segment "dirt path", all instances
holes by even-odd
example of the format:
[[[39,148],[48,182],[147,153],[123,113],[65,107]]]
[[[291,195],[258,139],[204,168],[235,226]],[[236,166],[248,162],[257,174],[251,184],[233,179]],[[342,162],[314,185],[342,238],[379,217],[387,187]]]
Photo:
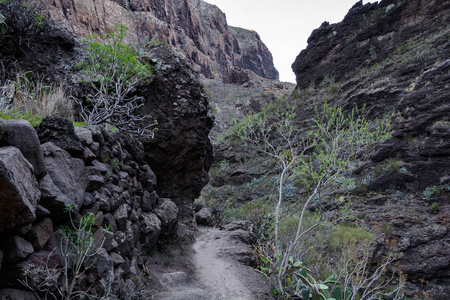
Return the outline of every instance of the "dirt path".
[[[252,253],[253,249],[249,244],[251,237],[250,233],[237,227],[231,227],[232,230],[223,230],[207,227],[200,227],[195,241],[189,248],[184,257],[177,257],[178,262],[171,267],[171,272],[161,274],[159,281],[161,286],[153,299],[170,300],[248,300],[271,299],[269,285],[259,272],[245,264],[255,263]],[[180,265],[178,271],[176,265]]]

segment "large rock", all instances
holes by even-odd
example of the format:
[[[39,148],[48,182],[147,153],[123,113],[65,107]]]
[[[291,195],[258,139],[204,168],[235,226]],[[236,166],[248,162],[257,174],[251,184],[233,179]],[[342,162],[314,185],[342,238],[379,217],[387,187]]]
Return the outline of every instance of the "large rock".
[[[32,171],[32,167],[29,163],[23,156],[19,149],[12,147],[4,147],[0,149],[0,232],[7,230],[12,230],[31,223],[35,220],[35,216],[36,206],[41,194],[38,188],[38,184]]]
[[[45,166],[42,152],[40,146],[40,142],[38,138],[37,134],[35,130],[29,122],[25,120],[8,120],[6,123],[6,142],[11,146],[18,148],[22,153],[25,158],[32,164],[34,168],[34,172],[37,177],[41,177],[46,174],[46,170]]]
[[[41,199],[39,204],[50,212],[50,218],[56,223],[68,218],[67,206],[73,203],[71,199],[61,191],[61,190],[53,181],[50,175],[48,174],[39,180],[39,186],[41,193]]]
[[[192,206],[193,200],[198,197],[203,187],[208,181],[208,171],[212,163],[212,146],[209,140],[208,135],[214,121],[208,101],[202,86],[191,69],[166,47],[161,45],[149,48],[149,56],[159,61],[154,67],[154,75],[151,83],[143,86],[138,92],[145,96],[145,102],[141,113],[151,115],[158,121],[158,131],[154,139],[145,142],[146,160],[158,179],[156,190],[159,196],[165,198],[170,198],[178,205],[180,217],[193,218]]]
[[[5,255],[4,261],[10,263],[25,259],[29,255],[34,252],[32,244],[22,238],[17,236],[13,236],[12,238],[6,239],[2,246],[2,250]]]
[[[140,237],[140,241],[142,245],[142,250],[143,254],[149,254],[153,246],[155,246],[160,235],[161,231],[161,222],[159,218],[155,214],[151,213],[142,213],[140,216],[140,230],[141,234]]]
[[[75,132],[72,122],[66,119],[61,118],[57,117],[46,117],[40,124],[37,130],[38,135],[41,143],[53,142],[57,146],[68,152],[72,155],[81,157],[82,153],[83,155],[84,148],[80,140]]]
[[[202,225],[208,226],[212,226],[213,224],[213,211],[212,209],[208,207],[205,207],[203,208],[195,214],[195,217],[197,224]]]
[[[65,194],[79,209],[83,203],[86,189],[89,183],[89,180],[85,171],[85,167],[84,163],[81,159],[73,158],[69,155],[69,153],[57,146],[51,142],[41,145],[43,151],[48,173],[54,183],[61,191],[64,195]]]
[[[36,251],[42,250],[45,245],[52,235],[53,233],[53,225],[51,219],[47,218],[44,219],[34,224],[32,228],[28,234],[27,233],[27,238],[31,243]]]
[[[5,300],[36,300],[38,299],[34,293],[30,291],[27,291],[9,288],[5,288],[5,289],[0,290],[0,299]]]
[[[154,212],[158,217],[161,221],[161,225],[162,233],[166,236],[171,236],[176,231],[178,223],[177,221],[178,213],[178,209],[175,203],[169,199],[163,198],[160,199],[160,203],[154,211]]]
[[[91,130],[85,127],[75,127],[74,130],[78,138],[84,146],[88,146],[92,145],[93,141],[93,136]]]

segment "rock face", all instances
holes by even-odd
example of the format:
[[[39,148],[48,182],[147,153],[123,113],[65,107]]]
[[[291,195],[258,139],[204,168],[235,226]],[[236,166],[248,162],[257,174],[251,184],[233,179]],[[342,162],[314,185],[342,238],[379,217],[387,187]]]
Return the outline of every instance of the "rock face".
[[[210,97],[210,102],[214,112],[215,120],[210,136],[214,140],[218,138],[230,128],[233,120],[239,120],[245,115],[252,112],[260,112],[263,106],[275,100],[285,96],[288,97],[295,88],[295,84],[262,78],[250,70],[235,67],[231,72],[222,82],[212,79],[203,79],[206,91]]]
[[[357,207],[362,213],[360,218],[376,227],[377,221],[392,227],[391,235],[383,241],[398,241],[398,250],[405,255],[398,261],[408,280],[408,293],[422,296],[422,293],[429,293],[433,299],[448,299],[450,276],[448,272],[450,257],[444,249],[449,245],[450,187],[450,129],[448,118],[450,111],[450,72],[450,29],[448,18],[450,11],[450,1],[407,1],[386,0],[364,5],[357,3],[340,24],[324,24],[314,31],[308,41],[308,47],[300,53],[293,65],[297,80],[297,90],[300,94],[315,85],[334,87],[338,92],[332,97],[339,103],[345,103],[344,109],[365,105],[368,116],[372,118],[391,116],[394,132],[393,137],[371,155],[372,163],[360,171],[369,175],[371,168],[386,166],[395,162],[397,167],[391,170],[387,169],[371,180],[367,188],[387,195],[381,205],[370,204],[368,199],[365,206]],[[408,214],[403,213],[399,202],[409,199]],[[437,191],[434,195],[426,194],[431,187]],[[392,193],[400,193],[401,198],[389,197]],[[433,212],[433,204],[439,208]]]
[[[447,118],[449,113],[448,98],[450,94],[448,84],[450,77],[448,70],[450,63],[449,25],[445,20],[450,11],[450,1],[386,1],[363,5],[356,4],[341,23],[331,25],[326,22],[311,34],[308,47],[300,53],[293,65],[297,78],[297,89],[301,90],[309,85],[323,83],[325,77],[334,79],[334,83],[339,85],[340,93],[345,100],[346,108],[365,105],[370,116],[375,118],[388,114],[393,115],[395,133],[393,138],[371,157],[378,162],[391,158],[400,153],[400,157],[414,178],[403,175],[401,181],[412,182],[413,189],[422,190],[429,186],[446,183],[450,166],[448,158],[450,153],[448,139],[450,133]],[[388,183],[396,180],[386,180],[383,189],[393,188]]]
[[[145,159],[155,173],[158,180],[156,190],[160,196],[170,198],[178,205],[180,217],[193,218],[193,211],[192,204],[194,199],[198,197],[202,188],[208,181],[208,171],[212,163],[212,146],[208,137],[209,132],[213,125],[214,119],[205,93],[202,86],[190,68],[167,47],[160,45],[149,49],[148,55],[158,60],[154,68],[152,83],[141,87],[138,93],[145,95],[145,103],[141,113],[151,115],[158,120],[158,131],[154,138],[145,142]]]
[[[384,1],[362,5],[362,1],[354,5],[342,22],[335,24],[323,23],[320,28],[314,30],[308,40],[308,47],[299,54],[292,66],[299,88],[305,88],[311,83],[320,84],[325,77],[334,77],[336,81],[342,81],[350,79],[364,69],[385,60],[396,51],[397,46],[418,35],[423,34],[423,31],[434,32],[441,26],[446,25],[448,12],[450,5],[449,1],[436,0],[432,1],[425,1],[415,0],[411,1],[383,0]]]
[[[111,0],[105,0],[100,3],[91,1],[52,1],[48,1],[51,12],[52,18],[77,35],[81,36],[90,33],[104,35],[107,27],[111,28],[118,23],[127,25],[130,29],[127,34],[127,39],[133,44],[145,45],[146,39],[158,43],[168,43],[183,58],[192,63],[194,69],[208,78],[221,78],[227,76],[234,67],[246,68],[265,78],[278,79],[278,72],[274,66],[271,54],[256,32],[228,26],[226,20],[225,14],[217,7],[200,0],[167,0],[157,1],[147,0],[141,1],[133,0],[128,2]]]
[[[77,207],[81,207],[84,201],[85,192],[89,182],[89,179],[86,173],[84,162],[80,159],[71,157],[69,153],[50,142],[49,142],[42,145],[42,150],[44,154],[46,166],[47,166],[50,177],[57,187],[67,196],[71,199],[71,203],[74,203]]]
[[[66,119],[55,117],[45,117],[39,126],[37,132],[41,143],[52,142],[58,147],[66,151],[75,156],[80,156],[83,151],[83,146],[79,138],[75,133],[72,122]]]

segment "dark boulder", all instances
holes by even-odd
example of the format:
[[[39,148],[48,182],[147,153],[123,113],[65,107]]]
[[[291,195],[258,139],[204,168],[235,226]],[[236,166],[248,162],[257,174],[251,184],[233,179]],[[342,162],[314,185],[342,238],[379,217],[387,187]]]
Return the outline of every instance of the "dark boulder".
[[[71,157],[69,153],[59,147],[51,142],[41,145],[44,155],[44,157],[48,172],[53,182],[61,191],[64,194],[75,204],[77,208],[81,207],[84,201],[85,193],[89,183],[89,179],[86,173],[84,162],[80,159]]]
[[[0,299],[5,300],[36,300],[38,299],[34,293],[30,291],[19,290],[19,289],[6,288],[1,290],[0,291]]]
[[[41,144],[49,142],[53,142],[58,147],[69,152],[72,156],[81,157],[84,151],[84,148],[79,138],[75,132],[72,122],[66,119],[61,118],[57,117],[46,117],[40,124],[37,131]]]
[[[22,226],[29,224],[35,220],[35,216],[36,206],[41,194],[38,188],[38,184],[35,177],[32,172],[32,167],[29,163],[23,156],[19,149],[9,146],[0,148],[0,232],[7,230],[17,229]]]
[[[38,178],[44,176],[46,172],[42,151],[40,148],[40,143],[37,135],[35,130],[28,121],[24,120],[6,120],[6,134],[5,141],[8,145],[13,146],[19,149],[22,153],[25,158],[32,164],[34,169],[34,173]]]
[[[212,163],[212,146],[208,137],[209,132],[213,125],[214,118],[203,88],[192,69],[178,57],[167,47],[160,45],[149,49],[149,56],[158,61],[153,70],[152,82],[141,87],[138,93],[145,96],[145,102],[141,113],[153,116],[158,122],[158,131],[153,139],[144,142],[146,157],[145,158],[158,179],[156,190],[159,196],[165,198],[170,198],[178,205],[180,217],[193,218],[192,206],[193,200],[198,197],[202,188],[208,181],[208,171]]]
[[[163,198],[159,200],[160,202],[156,209],[154,209],[154,213],[157,215],[161,222],[161,234],[166,237],[172,236],[177,229],[178,221],[177,219],[178,215],[178,209],[175,203],[170,200],[171,199]]]
[[[208,207],[205,207],[203,208],[195,214],[195,217],[197,224],[207,226],[212,226],[213,224],[213,211],[212,209]]]
[[[4,120],[0,118],[0,141],[1,141],[3,137],[6,132],[6,124]]]

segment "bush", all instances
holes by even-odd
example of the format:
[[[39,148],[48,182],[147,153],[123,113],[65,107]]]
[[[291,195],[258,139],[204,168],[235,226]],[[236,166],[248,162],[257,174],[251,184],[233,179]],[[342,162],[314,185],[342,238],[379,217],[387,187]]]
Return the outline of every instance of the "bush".
[[[32,40],[35,38],[36,34],[40,32],[46,24],[46,19],[47,17],[42,6],[43,5],[41,1],[26,2],[21,0],[0,0],[0,40],[3,50],[5,50],[11,54],[16,54],[17,52],[25,47],[29,48],[34,46]]]
[[[85,290],[80,290],[79,287],[84,275],[96,264],[99,254],[105,240],[104,233],[98,238],[93,237],[96,229],[96,216],[92,213],[88,213],[77,222],[71,218],[71,227],[67,227],[63,228],[63,235],[60,248],[62,267],[51,267],[48,263],[52,254],[56,249],[52,251],[47,260],[43,265],[32,264],[25,266],[23,270],[24,278],[22,284],[34,292],[39,299],[62,299],[66,300],[75,299],[107,299],[104,297],[100,297],[90,294],[90,287]],[[104,296],[108,295],[114,278],[111,272],[108,277],[101,280],[104,291]],[[73,206],[68,206],[70,217]]]
[[[434,202],[429,208],[429,212],[432,214],[438,214],[440,210],[440,204],[436,202]]]
[[[90,35],[86,41],[88,54],[85,61],[78,64],[86,78],[96,94],[89,96],[87,105],[80,100],[81,117],[89,124],[109,124],[121,130],[138,136],[153,137],[155,129],[156,122],[151,122],[150,116],[139,116],[137,109],[142,106],[142,97],[136,96],[130,96],[133,90],[141,83],[147,80],[151,73],[151,67],[146,63],[140,61],[139,56],[133,48],[123,43],[127,27],[123,25],[116,25],[112,31],[108,33],[105,41],[95,35]]]
[[[330,240],[330,245],[335,249],[341,249],[347,246],[353,246],[357,244],[362,244],[367,245],[371,243],[374,239],[374,235],[366,230],[365,228],[352,225],[351,224],[341,223],[337,227],[333,228]]]
[[[308,206],[313,200],[320,203],[326,190],[332,188],[336,179],[341,177],[351,169],[352,164],[363,158],[361,153],[368,153],[367,149],[391,137],[390,122],[375,121],[372,125],[363,117],[363,111],[355,107],[349,114],[344,114],[342,108],[331,107],[326,103],[321,107],[316,107],[316,116],[310,120],[310,126],[306,133],[297,126],[295,106],[281,102],[285,106],[267,105],[260,113],[247,116],[238,125],[234,126],[230,132],[244,143],[252,146],[259,152],[276,160],[279,165],[280,174],[278,184],[278,201],[275,209],[272,240],[268,242],[268,246],[259,249],[264,264],[265,272],[277,286],[281,293],[285,295],[295,282],[292,275],[299,266],[295,266],[298,249],[302,248],[305,238],[315,229],[320,227],[321,221],[320,214],[312,223],[308,222]],[[285,219],[281,211],[281,206],[287,195],[283,191],[287,184],[286,179],[292,180],[299,184],[307,191],[308,195],[297,217]],[[349,190],[354,189],[354,183],[345,181]],[[362,232],[354,231],[367,239]],[[337,236],[342,239],[347,236]],[[341,233],[342,229],[336,233]]]

